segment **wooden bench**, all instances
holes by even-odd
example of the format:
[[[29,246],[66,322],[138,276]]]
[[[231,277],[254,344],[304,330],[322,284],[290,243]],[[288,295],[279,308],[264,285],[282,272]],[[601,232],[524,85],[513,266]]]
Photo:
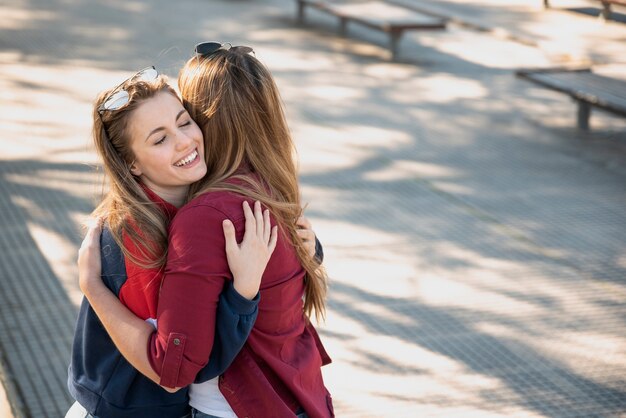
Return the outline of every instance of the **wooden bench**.
[[[373,29],[379,30],[389,34],[391,57],[394,61],[398,56],[398,44],[404,32],[408,30],[434,30],[445,29],[447,22],[443,19],[423,14],[401,7],[392,5],[378,1],[372,1],[353,3],[339,3],[321,0],[296,0],[298,4],[297,17],[299,23],[304,23],[305,13],[305,8],[310,7],[330,14],[339,18],[339,30],[341,35],[345,36],[347,32],[347,24],[351,21]]]
[[[590,69],[570,70],[554,69],[552,70],[521,70],[516,72],[517,76],[550,89],[564,93],[572,97],[578,104],[577,126],[584,131],[589,129],[589,122],[592,106],[626,118],[626,81],[608,77],[593,73]]]
[[[602,3],[603,10],[602,11],[602,17],[606,20],[610,19],[611,13],[612,13],[611,8],[613,4],[617,5],[626,6],[626,0],[595,0]],[[550,5],[549,0],[543,0],[544,7],[549,9]]]

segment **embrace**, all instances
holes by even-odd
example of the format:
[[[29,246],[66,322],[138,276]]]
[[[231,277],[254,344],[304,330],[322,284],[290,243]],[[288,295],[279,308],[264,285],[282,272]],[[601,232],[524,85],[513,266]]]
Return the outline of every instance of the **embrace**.
[[[68,387],[75,401],[65,418],[182,417],[334,417],[332,399],[323,382],[321,367],[331,362],[310,319],[324,318],[327,278],[322,262],[323,250],[303,212],[300,199],[295,152],[277,87],[268,69],[255,57],[252,48],[206,41],[196,46],[195,53],[179,72],[179,95],[153,66],[143,69],[116,87],[100,93],[93,106],[93,138],[103,166],[109,190],[92,214],[95,221],[88,229],[78,254],[79,284],[85,296],[79,312],[68,373]]]

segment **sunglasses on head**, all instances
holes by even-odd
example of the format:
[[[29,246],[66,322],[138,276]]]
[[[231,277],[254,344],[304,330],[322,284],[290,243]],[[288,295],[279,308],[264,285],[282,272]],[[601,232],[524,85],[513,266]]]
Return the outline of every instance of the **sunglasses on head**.
[[[203,42],[195,45],[195,52],[196,56],[208,57],[209,56],[220,50],[230,50],[243,54],[253,53],[254,52],[252,48],[247,46],[233,46],[229,43],[209,42]]]
[[[146,81],[148,82],[156,80],[159,74],[154,66],[150,66],[139,71],[119,84],[107,97],[98,109],[99,114],[101,114],[105,111],[117,110],[129,103],[130,98],[129,94],[126,90],[122,88],[127,82],[138,81]]]

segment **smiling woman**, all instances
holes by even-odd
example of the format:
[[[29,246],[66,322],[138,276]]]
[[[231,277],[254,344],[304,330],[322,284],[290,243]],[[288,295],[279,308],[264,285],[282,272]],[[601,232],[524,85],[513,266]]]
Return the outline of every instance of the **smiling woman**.
[[[203,137],[196,123],[192,120],[175,92],[167,82],[166,78],[157,74],[153,67],[140,71],[119,86],[101,94],[94,107],[94,139],[96,148],[102,159],[105,173],[111,184],[110,190],[93,214],[105,218],[117,243],[123,244],[124,233],[135,244],[148,240],[151,246],[139,245],[144,256],[143,264],[154,267],[163,265],[167,241],[166,225],[171,219],[171,211],[163,212],[162,207],[153,204],[155,197],[177,207],[181,206],[192,183],[202,178],[207,169],[201,157],[193,170],[185,170],[174,165],[196,150],[203,156]],[[123,254],[137,262],[136,258],[122,245]]]

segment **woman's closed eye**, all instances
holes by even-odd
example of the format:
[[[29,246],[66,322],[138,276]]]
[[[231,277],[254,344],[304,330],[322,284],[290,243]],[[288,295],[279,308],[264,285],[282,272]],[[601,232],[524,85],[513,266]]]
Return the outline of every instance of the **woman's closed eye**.
[[[188,120],[180,125],[179,124],[179,129],[182,129],[192,125],[192,124],[191,120]],[[165,135],[153,143],[155,144],[153,145],[159,145],[165,142],[167,135]]]

